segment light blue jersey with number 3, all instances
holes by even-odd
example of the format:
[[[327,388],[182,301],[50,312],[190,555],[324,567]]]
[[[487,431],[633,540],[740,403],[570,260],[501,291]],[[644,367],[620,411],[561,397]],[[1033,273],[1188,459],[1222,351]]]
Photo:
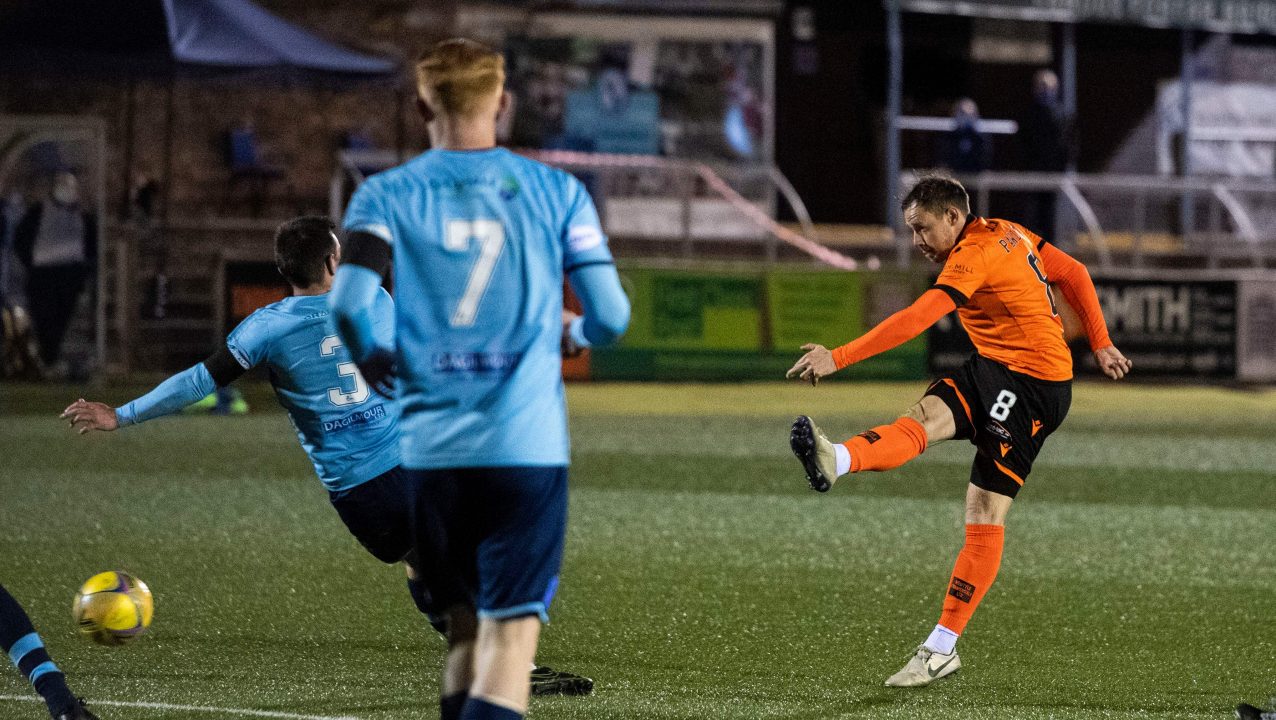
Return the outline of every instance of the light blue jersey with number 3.
[[[261,308],[244,320],[227,338],[227,347],[245,370],[264,365],[269,371],[270,381],[321,481],[330,492],[349,489],[399,466],[397,404],[374,393],[364,381],[329,321],[328,295],[290,297]],[[387,292],[379,289],[373,310],[373,328],[380,342],[388,346],[393,344],[393,302]]]
[[[402,451],[404,466],[417,469],[506,466],[567,466],[569,451],[560,351],[564,273],[579,266],[612,261],[593,203],[582,184],[571,175],[500,148],[472,151],[431,150],[403,165],[369,178],[352,197],[344,222],[345,229],[377,235],[393,247]]]

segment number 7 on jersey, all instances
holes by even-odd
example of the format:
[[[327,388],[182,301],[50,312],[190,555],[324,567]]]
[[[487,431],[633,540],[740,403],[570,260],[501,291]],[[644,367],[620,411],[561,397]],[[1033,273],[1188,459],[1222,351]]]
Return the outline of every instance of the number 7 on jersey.
[[[450,319],[451,327],[472,327],[476,318],[479,304],[488,287],[505,242],[505,232],[501,222],[489,219],[477,219],[467,220],[454,219],[446,221],[444,243],[445,249],[455,252],[468,252],[471,238],[479,243],[480,253],[472,268],[462,297]]]

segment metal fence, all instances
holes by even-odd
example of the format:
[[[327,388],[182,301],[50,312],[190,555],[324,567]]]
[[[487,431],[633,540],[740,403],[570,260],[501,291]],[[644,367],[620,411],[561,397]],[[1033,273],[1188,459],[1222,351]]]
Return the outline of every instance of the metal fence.
[[[754,163],[716,164],[643,155],[624,155],[558,151],[518,150],[520,154],[573,173],[584,182],[596,203],[608,235],[627,241],[653,241],[666,244],[685,260],[710,255],[713,247],[761,248],[761,262],[776,263],[784,247],[791,247],[821,263],[843,269],[859,269],[861,262],[819,244],[817,231],[802,200],[788,180],[775,166]],[[339,218],[348,194],[369,175],[398,163],[395,153],[380,151],[339,151],[330,186],[330,214]],[[791,208],[801,233],[783,226],[775,221],[778,198]],[[871,257],[864,267],[874,268],[879,264]]]
[[[1013,196],[1047,193],[1055,195],[1057,211],[1052,228],[1030,228],[1070,244],[1076,236],[1105,268],[1123,265],[1146,267],[1152,255],[1169,253],[1203,258],[1207,267],[1218,267],[1222,262],[1240,260],[1259,268],[1276,255],[1276,181],[1193,177],[1068,173],[987,172],[958,178],[966,187],[978,213],[1011,215],[1017,204]],[[902,260],[911,251],[907,235],[897,237],[897,252]],[[922,173],[910,170],[901,176],[901,190],[905,191]]]

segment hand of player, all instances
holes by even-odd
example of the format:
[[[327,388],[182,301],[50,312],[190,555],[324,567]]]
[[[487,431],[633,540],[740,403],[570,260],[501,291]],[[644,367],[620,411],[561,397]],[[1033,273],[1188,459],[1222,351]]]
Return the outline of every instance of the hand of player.
[[[86,401],[82,397],[67,407],[60,415],[61,419],[68,420],[71,428],[78,430],[79,434],[83,435],[92,430],[105,431],[115,431],[119,426],[114,409],[103,403]]]
[[[821,345],[808,343],[800,348],[806,352],[786,373],[786,378],[797,378],[804,381],[809,381],[814,387],[820,379],[836,372],[837,368],[833,360],[831,351]]]
[[[362,361],[357,363],[359,371],[364,380],[377,393],[388,399],[394,399],[396,390],[396,360],[394,354],[383,348],[376,348]]]
[[[1132,362],[1128,359],[1113,345],[1094,351],[1094,356],[1099,367],[1106,376],[1114,380],[1119,380],[1129,373],[1132,367]]]
[[[583,352],[585,348],[579,345],[571,338],[570,331],[570,326],[573,321],[580,316],[576,313],[565,308],[562,312],[562,333],[560,347],[563,358],[573,358],[578,356]]]

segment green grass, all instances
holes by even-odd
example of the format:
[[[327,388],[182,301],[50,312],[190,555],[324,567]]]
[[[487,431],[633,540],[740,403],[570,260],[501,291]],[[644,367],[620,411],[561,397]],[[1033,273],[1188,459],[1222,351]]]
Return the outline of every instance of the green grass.
[[[961,641],[963,671],[920,692],[881,687],[932,627],[962,534],[961,505],[972,449],[964,443],[941,444],[901,470],[859,478],[822,497],[809,492],[787,448],[788,422],[803,411],[843,437],[889,419],[916,399],[920,384],[848,384],[812,389],[794,385],[583,385],[570,388],[575,456],[570,529],[563,585],[542,644],[541,661],[597,678],[597,694],[585,699],[533,699],[536,718],[1120,718],[1224,718],[1239,700],[1265,701],[1276,681],[1276,393],[1179,387],[1078,384],[1072,415],[1048,445],[1010,517],[1002,573]],[[285,419],[261,388],[248,389],[255,413],[243,418],[186,417],[163,420],[109,436],[74,437],[54,416],[79,393],[118,403],[140,387],[60,388],[4,386],[0,396],[0,579],[28,608],[76,690],[91,699],[178,703],[384,720],[433,716],[442,646],[409,603],[399,569],[380,565],[357,546],[331,510]],[[135,645],[116,649],[94,647],[77,638],[68,617],[71,596],[82,579],[107,568],[129,569],[152,584],[157,616],[152,631]],[[226,714],[104,708],[103,718],[234,718]],[[37,704],[0,701],[1,719],[40,718]],[[0,696],[31,693],[15,672],[0,672]]]

